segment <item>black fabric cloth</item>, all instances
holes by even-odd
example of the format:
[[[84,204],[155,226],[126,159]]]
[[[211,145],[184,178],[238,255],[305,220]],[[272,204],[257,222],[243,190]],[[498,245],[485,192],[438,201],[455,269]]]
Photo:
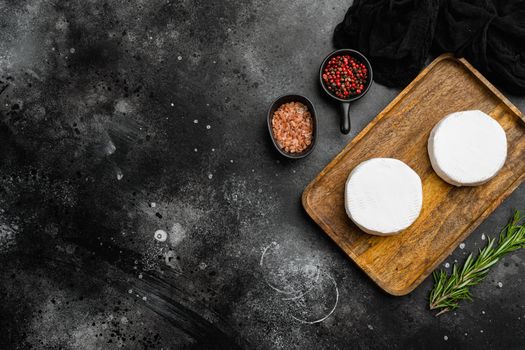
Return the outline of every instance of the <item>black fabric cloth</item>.
[[[374,79],[379,83],[389,86],[402,86],[410,82],[422,68],[429,53],[439,10],[439,0],[404,0],[396,1],[374,0],[354,0],[343,21],[335,28],[334,43],[337,48],[353,48],[363,53],[371,62],[374,74]]]
[[[370,59],[374,70],[374,79],[379,83],[393,87],[402,87],[409,83],[424,66],[429,55],[453,51],[458,57],[464,57],[495,84],[512,93],[525,94],[525,0],[355,0],[341,23],[335,28],[334,43],[337,48],[355,48]]]

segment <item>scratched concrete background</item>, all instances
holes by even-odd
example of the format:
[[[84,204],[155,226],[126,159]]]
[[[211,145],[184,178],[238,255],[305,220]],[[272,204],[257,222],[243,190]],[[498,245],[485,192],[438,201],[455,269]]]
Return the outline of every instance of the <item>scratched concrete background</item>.
[[[118,0],[100,1],[0,0],[0,262],[0,349],[145,349],[195,349],[447,348],[523,348],[525,341],[525,307],[524,296],[525,250],[506,257],[475,290],[476,302],[463,304],[460,310],[437,318],[426,309],[430,278],[407,297],[391,297],[382,292],[309,220],[299,204],[302,190],[339,150],[399,93],[375,84],[367,96],[352,106],[354,130],[348,137],[338,133],[338,110],[323,97],[317,85],[318,62],[332,49],[331,33],[349,5],[349,1],[229,1]],[[272,99],[287,92],[302,92],[313,100],[319,113],[319,142],[314,153],[305,160],[291,162],[280,158],[270,145],[265,126],[265,113]],[[503,226],[514,208],[524,209],[525,187],[521,186],[446,261],[449,265],[484,244],[483,235],[494,234]],[[161,243],[153,237],[157,229],[166,231],[167,239]],[[525,99],[511,98],[521,110],[525,110]]]

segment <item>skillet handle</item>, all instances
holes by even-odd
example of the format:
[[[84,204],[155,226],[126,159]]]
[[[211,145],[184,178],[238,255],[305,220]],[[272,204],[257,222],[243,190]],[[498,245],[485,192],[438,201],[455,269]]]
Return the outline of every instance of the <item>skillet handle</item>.
[[[346,102],[342,102],[344,103],[341,103],[341,123],[340,127],[343,134],[347,134],[350,132],[351,128],[351,124],[349,112],[350,103]]]

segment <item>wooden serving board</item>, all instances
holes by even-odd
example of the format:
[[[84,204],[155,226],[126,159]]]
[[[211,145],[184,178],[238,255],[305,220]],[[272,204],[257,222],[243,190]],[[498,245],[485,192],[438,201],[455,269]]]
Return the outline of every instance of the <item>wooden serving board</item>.
[[[418,286],[525,178],[525,118],[521,112],[464,59],[457,59],[449,55],[442,55],[436,59],[408,86],[358,135],[350,142],[306,188],[302,197],[303,205],[307,212],[345,253],[384,290],[393,295],[406,295]],[[423,206],[420,216],[412,226],[398,235],[385,237],[374,236],[364,233],[347,217],[344,206],[344,189],[347,176],[354,167],[363,161],[374,157],[391,157],[404,161],[418,173],[423,183]],[[432,169],[427,151],[427,140],[431,130],[438,121],[450,112],[477,109],[490,115],[500,123],[505,130],[508,142],[508,156],[504,167],[495,178],[483,185],[475,187],[454,187],[441,180]]]

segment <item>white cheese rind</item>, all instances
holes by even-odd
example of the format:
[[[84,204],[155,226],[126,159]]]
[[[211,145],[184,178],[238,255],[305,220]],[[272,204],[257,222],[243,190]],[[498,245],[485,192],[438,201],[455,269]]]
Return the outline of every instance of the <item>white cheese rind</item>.
[[[456,186],[474,186],[482,184],[493,178],[501,169],[505,162],[507,154],[507,142],[505,132],[498,122],[483,112],[476,110],[453,113],[445,117],[435,125],[428,139],[428,153],[434,171],[445,181]]]
[[[421,179],[414,170],[400,160],[389,158],[372,158],[356,166],[349,175],[345,187],[345,207],[347,214],[354,223],[366,233],[383,236],[396,234],[409,227],[419,216],[422,206],[423,196]]]

